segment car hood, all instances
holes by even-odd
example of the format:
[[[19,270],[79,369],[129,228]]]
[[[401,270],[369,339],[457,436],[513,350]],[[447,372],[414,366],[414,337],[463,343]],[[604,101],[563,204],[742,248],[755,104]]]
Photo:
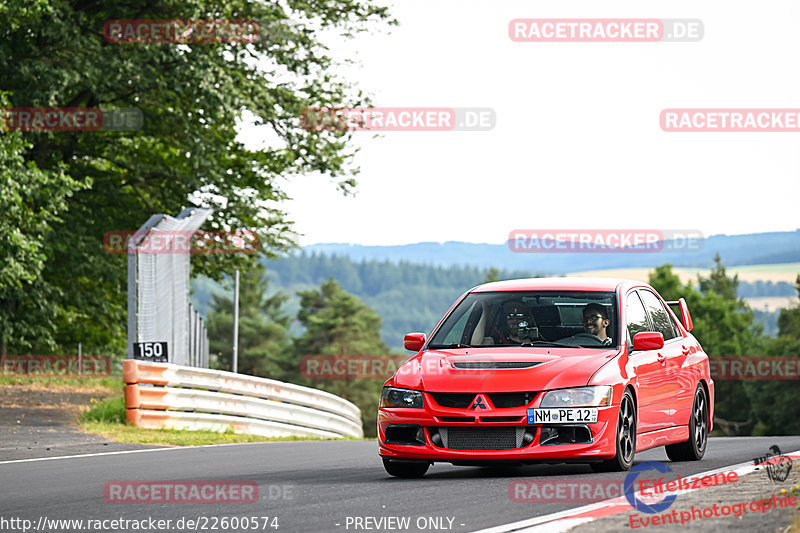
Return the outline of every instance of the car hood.
[[[617,349],[564,349],[536,347],[532,348],[492,348],[424,351],[413,357],[400,367],[393,378],[394,386],[434,392],[467,392],[486,391],[497,392],[534,391],[586,385],[593,373],[621,352]]]

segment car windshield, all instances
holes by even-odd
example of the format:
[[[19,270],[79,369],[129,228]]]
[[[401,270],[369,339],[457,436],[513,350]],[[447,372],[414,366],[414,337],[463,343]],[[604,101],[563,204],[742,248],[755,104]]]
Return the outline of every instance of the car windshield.
[[[615,293],[594,291],[503,291],[499,292],[478,292],[467,295],[434,333],[428,346],[428,349],[499,346],[550,346],[602,348],[618,346],[617,310]]]

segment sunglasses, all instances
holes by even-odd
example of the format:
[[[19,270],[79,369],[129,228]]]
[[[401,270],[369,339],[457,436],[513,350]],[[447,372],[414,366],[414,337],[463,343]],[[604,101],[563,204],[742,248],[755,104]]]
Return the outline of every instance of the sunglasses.
[[[583,317],[583,322],[595,321],[598,319],[602,319],[603,317],[602,315],[598,314],[594,315],[586,316]]]

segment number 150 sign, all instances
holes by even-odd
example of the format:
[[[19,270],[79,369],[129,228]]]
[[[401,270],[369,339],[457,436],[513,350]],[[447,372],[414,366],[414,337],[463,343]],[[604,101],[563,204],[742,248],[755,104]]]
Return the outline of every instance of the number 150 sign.
[[[155,362],[168,362],[168,355],[167,342],[144,342],[140,343],[134,343],[134,359],[138,359]]]

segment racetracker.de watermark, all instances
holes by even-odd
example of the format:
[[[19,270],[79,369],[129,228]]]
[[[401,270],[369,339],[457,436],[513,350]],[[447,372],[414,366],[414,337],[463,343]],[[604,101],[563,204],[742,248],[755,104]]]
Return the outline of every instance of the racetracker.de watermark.
[[[704,30],[703,22],[698,19],[545,19],[527,19],[520,18],[509,21],[508,32],[511,40],[517,42],[688,42],[699,41],[703,38]]]
[[[709,357],[711,377],[715,380],[758,380],[769,381],[800,380],[800,358],[796,357]]]
[[[406,360],[406,356],[338,356],[312,355],[301,358],[301,372],[304,377],[314,379],[386,379],[396,373]]]
[[[521,503],[566,502],[586,503],[602,501],[619,497],[624,494],[624,481],[602,479],[598,480],[572,481],[557,479],[543,479],[527,480],[523,479],[510,482],[509,487],[509,499],[513,502]]]
[[[106,253],[119,254],[137,253],[142,254],[240,254],[255,253],[259,245],[259,239],[256,233],[248,230],[222,231],[155,230],[145,231],[111,231],[106,233],[103,240]]]
[[[80,356],[34,355],[7,355],[0,358],[0,376],[7,378],[52,378],[56,377],[87,378],[106,377],[110,375],[112,364],[109,356]]]
[[[515,229],[510,232],[507,239],[507,245],[512,252],[521,253],[643,253],[668,252],[697,252],[703,249],[704,236],[699,230],[614,229]]]
[[[112,43],[168,43],[185,44],[208,43],[251,43],[258,40],[259,24],[253,20],[182,20],[178,19],[166,20],[125,19],[106,20],[103,30],[105,41]]]
[[[26,132],[45,131],[137,131],[141,129],[143,124],[143,115],[141,110],[137,108],[129,108],[113,110],[102,110],[98,108],[70,108],[40,107],[38,108],[0,108],[0,131],[22,131]]]
[[[745,108],[739,109],[687,108],[663,109],[660,115],[660,128],[666,132],[800,132],[800,109],[791,109]]]
[[[248,504],[259,502],[259,488],[255,481],[216,481],[212,480],[182,481],[153,480],[151,481],[107,481],[104,486],[104,500],[110,504]],[[292,499],[292,485],[276,486],[268,487],[268,498],[273,499]]]
[[[494,128],[496,123],[496,112],[490,108],[411,107],[359,107],[357,108],[307,108],[301,114],[301,123],[303,128],[309,131],[431,131],[488,131]]]

